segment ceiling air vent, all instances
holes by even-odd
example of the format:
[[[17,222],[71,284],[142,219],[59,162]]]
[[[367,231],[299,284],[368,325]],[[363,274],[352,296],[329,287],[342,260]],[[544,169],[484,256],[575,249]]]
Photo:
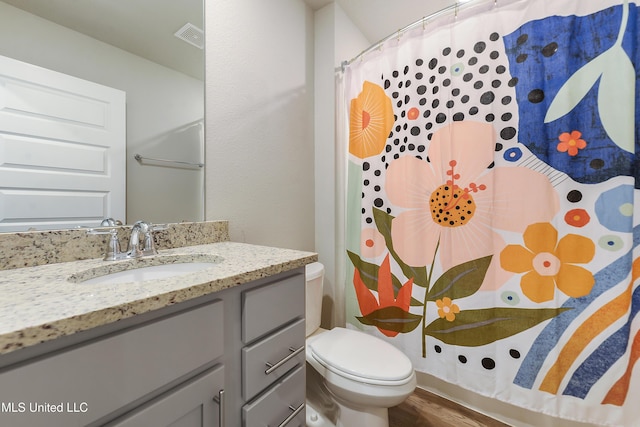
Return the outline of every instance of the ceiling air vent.
[[[191,23],[187,23],[174,34],[178,38],[202,50],[204,46],[204,34],[202,30]]]

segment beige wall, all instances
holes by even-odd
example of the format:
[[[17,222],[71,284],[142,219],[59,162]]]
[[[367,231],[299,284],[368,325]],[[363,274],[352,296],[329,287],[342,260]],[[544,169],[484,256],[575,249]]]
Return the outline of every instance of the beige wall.
[[[226,219],[230,221],[230,238],[235,241],[305,250],[314,250],[314,184],[313,99],[313,12],[300,0],[236,0],[225,2],[205,2],[206,51],[206,219]]]

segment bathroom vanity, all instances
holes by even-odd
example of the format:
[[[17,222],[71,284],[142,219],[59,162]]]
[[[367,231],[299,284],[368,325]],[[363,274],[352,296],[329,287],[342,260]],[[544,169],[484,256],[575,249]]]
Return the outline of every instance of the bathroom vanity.
[[[0,425],[23,426],[266,426],[304,426],[305,378],[304,265],[316,260],[316,254],[221,241],[208,244],[161,250],[162,255],[182,260],[214,254],[219,261],[213,267],[182,275],[137,283],[91,284],[72,280],[79,272],[98,271],[109,261],[91,259],[0,271]]]

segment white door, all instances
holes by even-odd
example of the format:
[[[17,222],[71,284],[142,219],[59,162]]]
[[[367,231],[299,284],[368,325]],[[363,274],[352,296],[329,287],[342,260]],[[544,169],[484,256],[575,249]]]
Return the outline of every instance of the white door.
[[[0,232],[33,229],[65,228],[80,225],[95,226],[108,217],[125,221],[125,153],[126,137],[125,92],[5,57],[0,56]]]

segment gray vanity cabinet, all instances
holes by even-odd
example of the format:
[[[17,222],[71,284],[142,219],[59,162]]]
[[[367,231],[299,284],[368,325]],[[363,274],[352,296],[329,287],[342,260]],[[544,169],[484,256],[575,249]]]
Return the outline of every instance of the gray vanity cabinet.
[[[0,426],[25,427],[63,427],[86,426],[132,427],[165,426],[182,427],[295,426],[304,425],[304,291],[304,269],[300,269],[261,279],[24,349],[0,357]]]
[[[34,427],[38,426],[55,427],[98,425],[117,414],[133,408],[137,404],[155,397],[214,364],[224,356],[224,302],[219,299],[181,309],[164,310],[150,318],[151,313],[96,329],[77,336],[71,336],[27,349],[43,353],[23,361],[19,361],[0,372],[0,402],[7,402],[17,410],[0,411],[0,425]],[[65,344],[62,348],[56,349],[57,344]]]
[[[242,350],[242,397],[246,403],[242,409],[243,427],[284,426],[303,426],[305,422],[305,286],[304,277],[293,276],[272,284],[244,291],[242,295],[242,340],[245,345]]]
[[[159,427],[163,426],[172,427],[223,427],[224,422],[223,417],[225,412],[220,412],[220,397],[224,391],[224,366],[216,366],[192,380],[145,404],[131,413],[111,423],[106,424],[105,427],[146,427],[150,426]],[[217,399],[212,399],[212,390],[220,390]]]

